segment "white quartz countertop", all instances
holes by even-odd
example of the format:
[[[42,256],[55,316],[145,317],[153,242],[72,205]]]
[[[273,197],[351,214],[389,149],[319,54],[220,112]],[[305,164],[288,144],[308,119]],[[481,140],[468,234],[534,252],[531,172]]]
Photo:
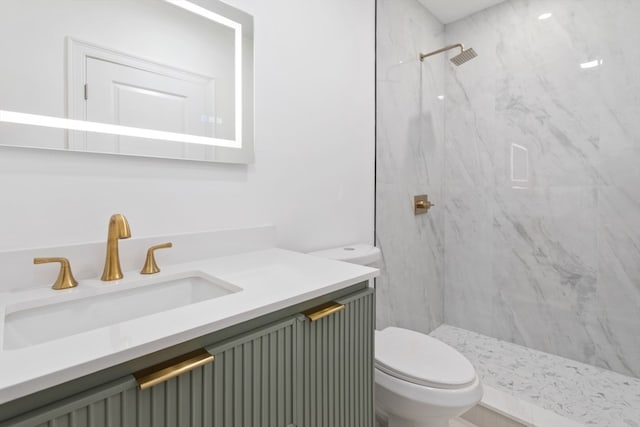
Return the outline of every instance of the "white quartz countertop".
[[[168,266],[153,277],[159,280],[186,272],[200,272],[241,288],[239,292],[131,320],[31,346],[7,350],[3,344],[5,314],[8,307],[19,305],[28,306],[32,300],[60,299],[65,292],[72,299],[74,293],[100,291],[105,287],[124,288],[141,279],[138,271],[124,271],[124,279],[116,282],[100,282],[96,280],[80,280],[77,288],[63,291],[56,291],[46,288],[0,293],[0,404],[127,361],[243,322],[347,287],[370,279],[378,275],[377,269],[330,260],[279,249],[269,249]]]

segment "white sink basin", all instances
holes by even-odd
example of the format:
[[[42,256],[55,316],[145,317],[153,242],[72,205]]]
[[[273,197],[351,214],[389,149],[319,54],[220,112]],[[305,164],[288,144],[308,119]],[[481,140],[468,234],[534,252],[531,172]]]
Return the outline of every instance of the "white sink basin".
[[[23,304],[17,307],[8,306],[4,320],[3,349],[8,350],[19,349],[111,325],[216,298],[241,291],[242,289],[204,274],[194,272],[160,280],[142,279],[135,283],[96,286],[92,289],[82,289],[82,284],[65,295],[56,294],[53,298],[45,299],[41,304],[25,308]]]

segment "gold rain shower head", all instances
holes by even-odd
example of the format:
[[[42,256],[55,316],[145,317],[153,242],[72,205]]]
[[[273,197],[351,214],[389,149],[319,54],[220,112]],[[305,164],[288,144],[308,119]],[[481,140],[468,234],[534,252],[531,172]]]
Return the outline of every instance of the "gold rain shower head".
[[[455,65],[459,66],[465,63],[478,56],[474,49],[472,48],[465,49],[462,44],[456,44],[428,53],[424,54],[420,53],[420,61],[424,61],[425,58],[445,52],[452,49],[458,48],[460,49],[460,53],[449,60]]]

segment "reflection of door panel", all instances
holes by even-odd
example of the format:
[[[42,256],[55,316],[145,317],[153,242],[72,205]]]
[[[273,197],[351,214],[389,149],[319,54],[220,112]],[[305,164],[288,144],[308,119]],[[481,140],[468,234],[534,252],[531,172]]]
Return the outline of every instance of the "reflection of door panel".
[[[215,129],[210,117],[214,117],[212,94],[213,81],[191,81],[114,62],[88,57],[86,61],[86,120],[97,122],[214,137]],[[87,135],[86,150],[93,151],[183,157],[183,143],[160,142],[146,139],[94,133]],[[162,153],[158,153],[158,147],[162,147]]]

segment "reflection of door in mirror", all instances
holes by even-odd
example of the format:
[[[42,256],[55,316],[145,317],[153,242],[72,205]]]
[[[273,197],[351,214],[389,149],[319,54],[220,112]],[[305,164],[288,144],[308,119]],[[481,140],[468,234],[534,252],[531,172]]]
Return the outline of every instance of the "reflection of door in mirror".
[[[216,137],[216,122],[221,120],[215,118],[215,78],[198,75],[117,52],[70,40],[71,63],[69,85],[83,90],[73,90],[69,103],[70,110],[77,118],[95,122],[211,137]],[[199,149],[206,151],[205,147],[189,147],[184,144],[172,142],[159,143],[154,140],[107,134],[74,132],[69,134],[69,148],[97,152],[142,155],[149,155],[184,158],[187,150]]]
[[[205,88],[196,83],[131,67],[126,65],[112,63],[91,58],[87,62],[87,73],[86,120],[96,122],[212,137],[215,137],[214,120],[205,100]],[[91,133],[87,135],[86,148],[90,151],[146,155],[157,154],[157,142],[124,136]],[[163,152],[162,156],[181,157],[184,144],[164,144],[165,149],[176,149],[180,152]]]

